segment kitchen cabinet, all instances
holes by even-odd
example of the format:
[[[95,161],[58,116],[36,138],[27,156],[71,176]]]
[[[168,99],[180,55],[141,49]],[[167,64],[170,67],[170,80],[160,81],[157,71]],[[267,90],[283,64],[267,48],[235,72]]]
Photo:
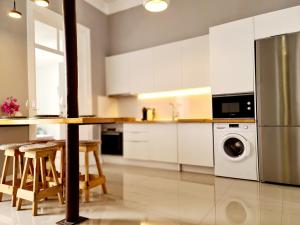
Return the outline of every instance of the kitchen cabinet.
[[[146,125],[140,124],[125,124],[124,127],[124,140],[123,144],[124,152],[124,158],[128,159],[145,160],[149,160],[149,152],[150,148],[149,137],[149,130]]]
[[[291,33],[300,31],[300,6],[296,6],[296,7],[289,8],[277,11],[264,14],[257,16],[254,17],[255,27],[255,39],[260,39],[287,33]]]
[[[213,138],[212,123],[182,123],[178,125],[178,155],[180,164],[200,166],[207,167],[214,167],[213,158]]]
[[[153,48],[154,59],[155,81],[155,87],[156,91],[164,91],[180,89],[181,87],[181,53],[180,44],[176,43],[169,44],[160,46]]]
[[[209,38],[208,34],[203,36],[198,37],[191,39],[185,40],[181,42],[182,60],[182,88],[190,88],[205,87],[210,86],[209,75]]]
[[[246,19],[240,20],[217,26],[210,28],[209,42],[210,46],[210,68],[212,92],[214,95],[221,94],[227,94],[251,92],[254,92],[254,71],[255,67],[254,56],[254,18],[248,18]]]
[[[138,51],[129,54],[129,59],[131,83],[131,93],[135,93],[136,94],[141,93],[145,93],[154,92],[155,90],[154,84],[154,80],[153,51],[152,49],[147,49]]]
[[[177,144],[177,125],[175,124],[151,124],[153,125],[148,125],[148,127],[150,131],[150,138],[151,136],[150,143],[151,148],[150,153],[150,160],[164,162],[174,163],[178,163]]]
[[[124,55],[119,55],[106,58],[106,81],[107,95],[112,95],[127,94],[131,91],[130,87],[129,58],[127,54],[122,54]]]
[[[158,92],[175,90],[210,86],[209,63],[209,38],[207,34],[199,37],[151,48],[146,49],[106,58],[106,77],[107,95],[139,94],[141,93]]]
[[[161,162],[178,163],[177,150],[177,128],[176,124],[124,124],[124,157],[128,159],[133,159],[154,161]]]

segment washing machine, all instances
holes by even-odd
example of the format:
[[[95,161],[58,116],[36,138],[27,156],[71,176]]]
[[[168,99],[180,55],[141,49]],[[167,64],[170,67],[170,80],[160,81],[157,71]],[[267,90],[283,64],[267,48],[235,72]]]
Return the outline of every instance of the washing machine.
[[[218,176],[258,181],[258,162],[257,139],[257,128],[255,123],[241,123],[237,124],[227,123],[215,123],[214,126],[214,146],[215,168],[215,175]]]

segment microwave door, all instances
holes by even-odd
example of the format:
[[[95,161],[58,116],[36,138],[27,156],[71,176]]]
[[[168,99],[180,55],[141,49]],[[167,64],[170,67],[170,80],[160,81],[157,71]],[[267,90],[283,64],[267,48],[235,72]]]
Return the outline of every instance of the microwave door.
[[[213,97],[213,117],[216,118],[254,118],[254,95],[249,95],[227,96],[217,97]]]

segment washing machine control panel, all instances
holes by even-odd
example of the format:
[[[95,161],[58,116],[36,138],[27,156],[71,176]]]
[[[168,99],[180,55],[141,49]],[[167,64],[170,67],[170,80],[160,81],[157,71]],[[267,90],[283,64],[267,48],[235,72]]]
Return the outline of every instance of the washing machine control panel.
[[[222,130],[232,130],[230,129],[235,130],[254,130],[255,132],[256,128],[255,124],[251,124],[235,123],[231,123],[225,124],[225,123],[223,124],[215,124],[215,127],[216,129],[221,131]]]

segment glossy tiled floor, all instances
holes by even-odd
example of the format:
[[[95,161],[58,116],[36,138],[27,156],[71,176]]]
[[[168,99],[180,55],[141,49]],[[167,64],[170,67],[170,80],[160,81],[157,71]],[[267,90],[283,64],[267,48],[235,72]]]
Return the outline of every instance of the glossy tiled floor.
[[[105,165],[105,171],[108,181],[109,195],[103,196],[97,188],[92,194],[92,203],[81,203],[81,215],[91,219],[83,224],[90,225],[194,225],[300,225],[300,188],[263,184],[255,182],[221,178],[217,178],[213,176],[185,173],[181,173],[159,170]],[[24,210],[17,212],[10,206],[10,201],[0,202],[0,225],[7,225],[50,225],[63,218],[64,206],[60,206],[56,199],[41,203],[39,212],[41,216],[31,217],[31,205],[26,206]]]

